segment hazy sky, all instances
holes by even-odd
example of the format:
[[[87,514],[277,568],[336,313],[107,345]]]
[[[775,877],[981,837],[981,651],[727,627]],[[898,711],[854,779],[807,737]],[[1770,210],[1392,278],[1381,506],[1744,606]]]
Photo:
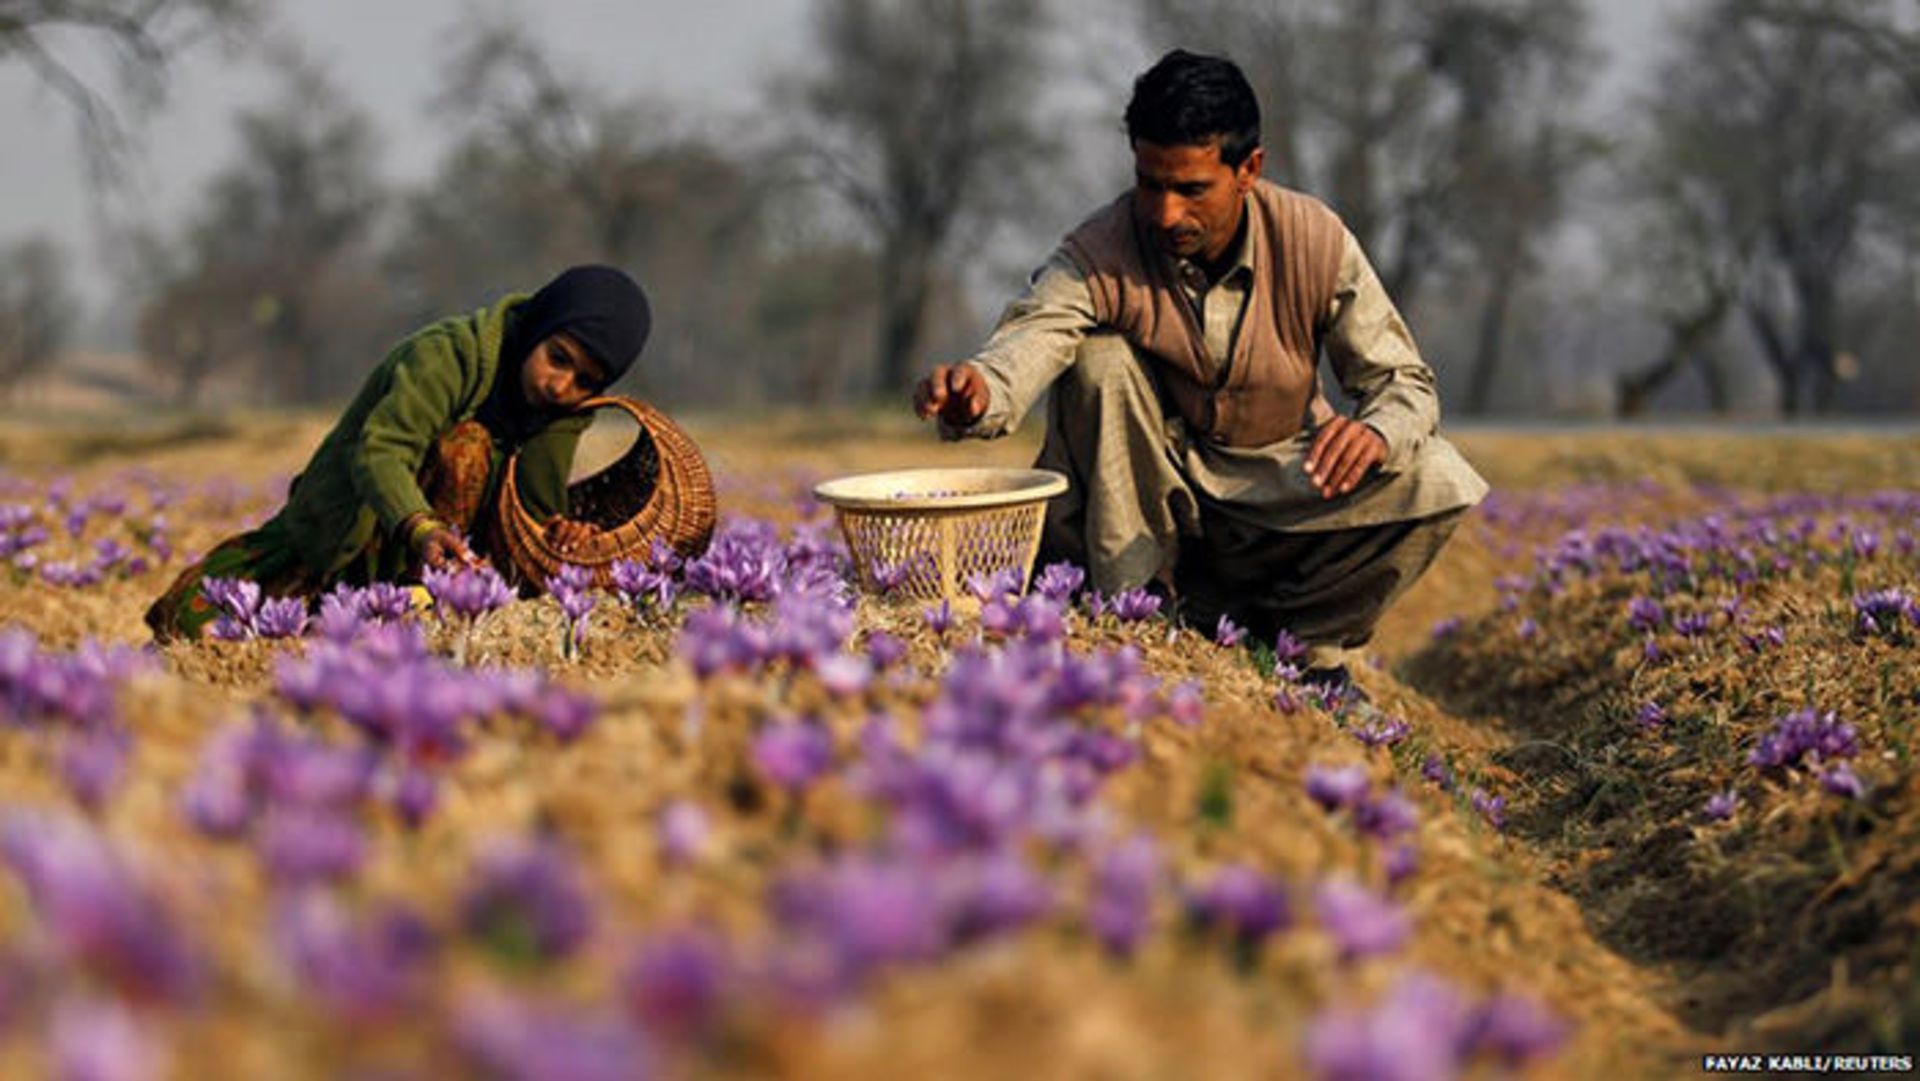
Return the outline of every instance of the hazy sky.
[[[612,88],[660,95],[706,112],[749,112],[760,98],[766,73],[796,61],[807,31],[807,0],[544,0],[520,6],[557,58]],[[442,147],[427,109],[448,28],[477,9],[473,0],[303,0],[278,4],[279,25],[325,65],[352,97],[371,111],[382,136],[387,179],[404,181],[425,175]],[[70,111],[15,64],[0,66],[0,242],[42,232],[63,243],[83,266],[85,292],[96,301],[105,288]],[[265,96],[272,81],[259,63],[203,50],[188,55],[174,74],[167,108],[151,123],[139,205],[157,221],[176,217],[188,207],[200,182],[223,163],[232,144],[231,120],[234,109]],[[1639,82],[1664,14],[1690,0],[1597,0],[1593,5],[1598,45],[1610,55],[1602,82],[1602,100],[1615,98]],[[1111,0],[1095,0],[1083,6],[1092,13],[1112,10]]]

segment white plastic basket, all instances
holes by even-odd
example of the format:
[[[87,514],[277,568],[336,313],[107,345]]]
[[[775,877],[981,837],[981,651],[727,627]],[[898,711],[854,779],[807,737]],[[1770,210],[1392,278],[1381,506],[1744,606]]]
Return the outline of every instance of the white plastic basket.
[[[1015,572],[1024,591],[1040,541],[1047,500],[1067,490],[1067,477],[1047,470],[996,468],[930,468],[848,476],[823,482],[814,488],[815,497],[834,508],[863,589],[876,594],[925,600],[966,599],[970,578]]]

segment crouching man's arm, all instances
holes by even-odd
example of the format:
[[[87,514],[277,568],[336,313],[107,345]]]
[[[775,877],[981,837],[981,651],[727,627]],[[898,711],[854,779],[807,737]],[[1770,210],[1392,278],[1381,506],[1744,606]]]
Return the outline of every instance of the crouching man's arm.
[[[1090,293],[1082,273],[1063,252],[1056,251],[1032,278],[1026,293],[1008,305],[991,337],[976,357],[958,364],[936,366],[914,389],[914,407],[920,418],[937,418],[942,438],[993,438],[1011,433],[1049,385],[1073,364],[1080,344],[1096,324]]]
[[[1385,473],[1399,472],[1411,465],[1420,447],[1437,429],[1440,411],[1433,372],[1421,356],[1406,325],[1354,236],[1347,234],[1335,296],[1322,338],[1330,364],[1344,391],[1357,402],[1355,419],[1378,433],[1386,446],[1378,468]]]

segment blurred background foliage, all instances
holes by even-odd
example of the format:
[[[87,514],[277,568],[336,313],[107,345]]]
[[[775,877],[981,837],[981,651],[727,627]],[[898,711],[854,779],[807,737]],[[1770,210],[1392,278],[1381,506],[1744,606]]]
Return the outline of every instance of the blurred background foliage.
[[[360,100],[277,26],[270,0],[0,0],[0,64],[25,66],[73,112],[92,178],[109,192],[175,68],[248,52],[272,64],[280,89],[232,117],[237,139],[185,216],[113,225],[141,376],[128,391],[183,406],[319,404],[343,399],[400,333],[538,283],[566,263],[602,259],[631,269],[656,298],[656,336],[627,389],[680,409],[860,403],[891,395],[933,362],[965,355],[1062,233],[1130,180],[1119,118],[1135,66],[1114,67],[1116,37],[1147,57],[1175,44],[1234,55],[1262,95],[1271,176],[1328,200],[1358,234],[1437,369],[1451,414],[1632,416],[1660,409],[1751,417],[1920,411],[1920,6],[1885,0],[1706,0],[1680,5],[1653,41],[1645,82],[1598,109],[1593,90],[1602,66],[1588,0],[1125,0],[1090,8],[1068,0],[813,0],[809,27],[748,118],[707,116],[682,103],[615,91],[576,69],[532,8],[468,14],[442,36],[433,114],[447,145],[430,176],[406,185],[385,178],[379,102]],[[69,256],[44,236],[0,246],[0,394],[59,373],[81,315]],[[107,85],[77,73],[50,42],[87,35],[116,59]]]

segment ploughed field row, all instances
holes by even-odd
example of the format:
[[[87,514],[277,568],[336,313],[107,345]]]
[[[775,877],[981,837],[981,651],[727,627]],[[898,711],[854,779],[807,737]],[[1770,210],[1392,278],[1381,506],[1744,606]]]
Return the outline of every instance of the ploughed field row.
[[[0,480],[0,546],[11,569],[0,649],[0,1071],[88,1076],[715,1076],[1022,1075],[1435,1076],[1518,1067],[1552,1077],[1666,1070],[1710,1032],[1813,994],[1812,1006],[1769,1017],[1782,1047],[1823,1019],[1869,1043],[1899,1034],[1907,746],[1915,706],[1911,496],[1803,496],[1789,508],[1663,476],[1654,488],[1544,486],[1629,466],[1614,452],[1488,441],[1489,475],[1529,484],[1482,516],[1383,630],[1374,705],[1322,700],[1292,682],[1291,644],[1169,624],[1148,595],[1090,595],[1067,568],[1045,569],[1024,598],[981,580],[969,604],[942,607],[855,594],[839,538],[778,435],[714,432],[726,520],[705,557],[635,561],[604,591],[562,582],[556,596],[516,601],[483,578],[436,579],[427,590],[341,590],[306,611],[232,589],[219,639],[141,652],[140,610],[194,551],[271,509],[282,484],[184,481],[231,453],[236,477],[256,479],[235,441],[73,468],[23,467]],[[916,448],[886,438],[815,447],[814,470],[896,463]],[[1454,708],[1501,720],[1469,724],[1393,676]]]

